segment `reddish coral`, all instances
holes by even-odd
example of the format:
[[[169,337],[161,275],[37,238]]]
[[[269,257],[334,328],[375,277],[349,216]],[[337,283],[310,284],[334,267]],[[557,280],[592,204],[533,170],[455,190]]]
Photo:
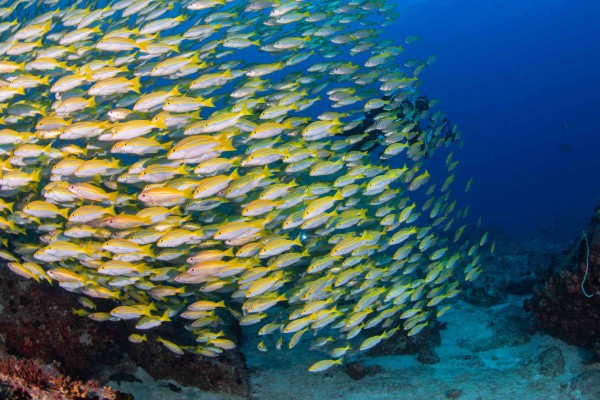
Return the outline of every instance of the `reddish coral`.
[[[119,400],[134,399],[130,395],[126,395],[107,387],[102,387],[95,381],[84,382],[73,379],[66,375],[61,374],[54,366],[46,366],[37,361],[29,359],[20,359],[10,356],[4,356],[0,361],[0,380],[3,384],[3,390],[13,399],[62,400],[66,399],[75,400]]]
[[[79,307],[76,296],[56,289],[46,284],[39,284],[27,281],[2,268],[0,274],[0,306],[4,309],[0,316],[0,340],[11,354],[29,358],[36,358],[48,363],[58,361],[62,370],[71,375],[86,379],[90,377],[90,365],[113,363],[121,358],[121,353],[118,347],[119,333],[116,325],[102,325],[95,322],[72,314],[72,309]]]
[[[188,354],[181,358],[153,342],[135,346],[127,341],[130,330],[122,323],[98,323],[72,314],[72,308],[81,308],[77,301],[77,295],[58,290],[44,283],[40,284],[26,280],[0,266],[0,347],[4,346],[10,354],[28,358],[39,359],[45,363],[59,362],[60,371],[80,379],[89,379],[96,376],[106,380],[108,367],[103,371],[94,371],[91,366],[104,365],[123,370],[122,356],[125,352],[140,366],[157,379],[170,378],[182,384],[198,387],[207,390],[243,395],[248,395],[249,389],[245,360],[240,352],[230,351],[216,359]],[[161,326],[148,334],[153,338],[157,335],[173,335],[175,332],[165,332]],[[96,301],[100,310],[107,311],[115,306],[107,301]]]
[[[587,232],[589,248],[589,265],[588,261],[588,248],[584,238],[578,240],[560,262],[560,272],[548,278],[546,282],[536,287],[532,299],[525,304],[526,310],[532,312],[537,322],[538,326],[552,335],[569,343],[588,348],[596,346],[600,338],[600,227],[596,218]],[[587,268],[588,275],[584,283],[585,291],[593,297],[587,297],[582,290],[582,282]]]

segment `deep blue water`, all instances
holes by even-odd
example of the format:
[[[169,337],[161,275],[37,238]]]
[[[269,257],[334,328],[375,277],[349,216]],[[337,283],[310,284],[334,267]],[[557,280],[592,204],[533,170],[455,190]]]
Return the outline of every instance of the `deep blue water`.
[[[467,199],[473,211],[484,216],[484,226],[521,238],[544,234],[558,240],[568,240],[577,236],[587,224],[600,194],[598,175],[600,171],[600,120],[598,112],[600,105],[600,25],[597,20],[600,10],[600,2],[591,0],[505,1],[457,0],[399,2],[400,21],[388,30],[390,36],[417,34],[423,39],[407,51],[410,58],[437,54],[437,62],[422,74],[424,93],[440,100],[440,107],[452,121],[458,123],[463,133],[464,149],[458,154],[462,164],[456,181],[465,183],[472,175],[475,181]]]

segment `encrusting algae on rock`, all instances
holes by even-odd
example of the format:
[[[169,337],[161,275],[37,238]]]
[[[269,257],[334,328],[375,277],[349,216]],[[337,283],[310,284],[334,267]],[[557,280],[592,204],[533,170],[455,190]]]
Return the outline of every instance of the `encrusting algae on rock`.
[[[0,11],[0,108],[2,256],[11,270],[29,279],[55,281],[64,289],[82,294],[80,315],[99,321],[133,319],[138,332],[130,336],[132,343],[156,339],[172,351],[215,356],[236,346],[222,331],[226,316],[235,317],[241,325],[261,325],[259,350],[295,345],[307,331],[332,358],[317,363],[310,370],[322,371],[394,334],[399,320],[409,336],[419,332],[444,300],[458,295],[462,279],[475,279],[480,271],[480,247],[486,246],[486,237],[471,244],[463,236],[468,208],[458,209],[450,194],[457,162],[451,152],[445,161],[449,175],[438,188],[425,163],[437,148],[451,146],[460,133],[417,92],[420,70],[433,61],[396,63],[404,47],[377,38],[379,30],[396,18],[390,3],[354,0],[324,1],[146,1],[73,2],[51,1],[5,1]],[[187,331],[169,339],[153,335],[151,329],[175,320],[185,325]],[[95,310],[93,298],[113,299],[117,303],[110,313]],[[371,335],[375,327],[386,331]]]

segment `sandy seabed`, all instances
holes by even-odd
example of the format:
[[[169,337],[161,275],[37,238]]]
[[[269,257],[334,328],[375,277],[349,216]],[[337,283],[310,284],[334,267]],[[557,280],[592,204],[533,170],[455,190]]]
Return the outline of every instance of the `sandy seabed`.
[[[357,381],[350,378],[342,367],[335,367],[323,373],[311,373],[306,370],[311,364],[324,357],[318,353],[302,350],[300,346],[292,350],[259,353],[252,347],[256,345],[253,335],[247,338],[244,350],[251,373],[251,399],[263,400],[324,400],[341,399],[356,400],[445,399],[478,400],[507,399],[532,400],[574,400],[586,398],[570,387],[571,380],[580,373],[598,367],[585,361],[590,356],[580,349],[546,335],[529,335],[522,329],[506,325],[511,321],[516,325],[531,318],[522,309],[523,297],[510,297],[507,302],[490,308],[481,308],[460,301],[439,320],[447,324],[442,333],[442,344],[436,348],[441,362],[431,365],[422,364],[413,356],[361,357],[366,366],[378,364],[382,371]],[[182,392],[176,393],[169,389],[166,381],[155,381],[140,370],[138,376],[144,383],[113,383],[113,387],[133,394],[136,399],[153,400],[197,400],[239,400],[239,397],[203,392],[193,388],[181,387]],[[550,366],[552,373],[541,371],[540,354],[551,347],[564,361],[564,369],[558,365]]]

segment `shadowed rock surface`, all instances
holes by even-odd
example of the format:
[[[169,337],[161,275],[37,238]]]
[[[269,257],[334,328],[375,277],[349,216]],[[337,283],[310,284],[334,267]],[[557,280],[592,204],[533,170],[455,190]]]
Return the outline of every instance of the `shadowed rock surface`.
[[[73,314],[72,310],[81,308],[76,295],[60,290],[45,283],[39,284],[17,276],[2,265],[0,269],[0,346],[6,348],[8,354],[49,364],[56,364],[61,373],[83,380],[96,379],[102,382],[108,381],[110,375],[123,368],[133,372],[132,360],[156,379],[172,379],[180,384],[197,387],[204,390],[240,395],[246,395],[249,391],[245,360],[241,352],[232,350],[215,359],[191,354],[179,356],[169,351],[161,345],[154,342],[155,336],[160,335],[160,328],[148,333],[150,343],[132,344],[127,341],[128,331],[122,322],[109,322],[99,323]],[[109,301],[96,301],[99,311],[109,311],[114,305]]]
[[[554,269],[558,271],[536,287],[532,298],[525,305],[526,309],[532,312],[539,328],[553,336],[572,344],[590,349],[598,348],[600,337],[600,294],[600,221],[597,208],[595,215],[589,227],[586,231],[587,245],[584,237],[578,238],[559,260],[557,260]],[[582,283],[587,269],[588,275],[583,285],[588,296],[582,291]]]

